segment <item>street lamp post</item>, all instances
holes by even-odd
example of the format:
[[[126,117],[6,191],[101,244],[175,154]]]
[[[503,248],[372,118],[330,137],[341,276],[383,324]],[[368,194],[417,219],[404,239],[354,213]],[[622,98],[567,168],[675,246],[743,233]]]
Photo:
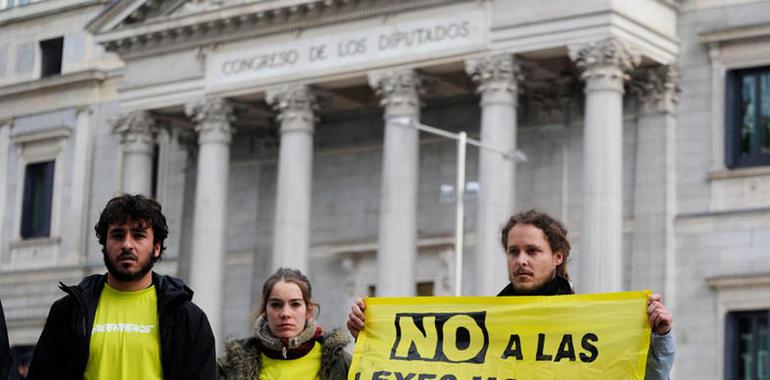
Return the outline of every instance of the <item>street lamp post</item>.
[[[506,152],[484,144],[477,140],[468,138],[466,132],[462,131],[458,133],[449,132],[438,128],[422,124],[409,117],[403,117],[392,120],[394,123],[403,127],[414,128],[420,131],[443,137],[457,141],[457,170],[456,174],[455,221],[455,296],[461,296],[462,290],[462,268],[464,237],[464,203],[465,181],[466,153],[466,145],[472,145],[482,149],[497,153],[507,159],[523,162],[527,160],[526,156],[520,151]]]

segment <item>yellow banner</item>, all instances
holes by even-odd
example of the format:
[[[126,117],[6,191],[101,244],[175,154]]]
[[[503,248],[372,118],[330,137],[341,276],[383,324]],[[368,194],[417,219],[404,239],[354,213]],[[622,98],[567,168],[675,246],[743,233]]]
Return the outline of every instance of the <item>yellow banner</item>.
[[[646,311],[650,290],[645,291],[584,295],[556,296],[366,298],[365,326],[356,343],[349,380],[513,380],[548,379],[643,379],[650,340],[650,326]]]

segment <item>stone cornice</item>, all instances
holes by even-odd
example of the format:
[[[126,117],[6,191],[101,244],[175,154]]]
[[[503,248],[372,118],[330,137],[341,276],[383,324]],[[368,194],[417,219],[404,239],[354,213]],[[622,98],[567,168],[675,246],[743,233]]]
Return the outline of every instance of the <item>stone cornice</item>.
[[[95,6],[100,6],[109,2],[106,0],[57,0],[55,1],[43,1],[29,4],[0,11],[0,26],[6,26],[10,24],[36,19],[47,16],[56,16],[60,17],[62,13],[74,10]]]
[[[762,24],[758,25],[754,25],[728,29],[702,33],[698,34],[702,42],[707,44],[743,40],[754,38],[766,38],[770,37],[770,24]]]
[[[136,26],[126,26],[107,31],[98,30],[106,21],[96,21],[89,26],[89,30],[96,35],[97,42],[103,44],[107,50],[115,52],[125,57],[150,55],[160,51],[169,51],[186,49],[224,42],[296,30],[300,30],[385,14],[413,10],[443,4],[467,2],[472,0],[373,0],[365,2],[342,0],[292,0],[283,3],[279,8],[274,2],[260,3],[250,3],[212,9],[200,12],[147,20]]]
[[[770,286],[770,273],[764,273],[748,274],[742,273],[739,275],[734,275],[732,276],[728,275],[716,277],[711,277],[706,279],[706,283],[712,288],[717,289],[735,288],[758,287],[765,287]]]
[[[39,91],[45,91],[61,87],[65,87],[69,88],[75,86],[84,85],[86,86],[91,85],[98,86],[107,78],[107,74],[99,70],[88,70],[43,78],[4,86],[0,86],[0,100],[9,97],[13,97],[25,95]]]

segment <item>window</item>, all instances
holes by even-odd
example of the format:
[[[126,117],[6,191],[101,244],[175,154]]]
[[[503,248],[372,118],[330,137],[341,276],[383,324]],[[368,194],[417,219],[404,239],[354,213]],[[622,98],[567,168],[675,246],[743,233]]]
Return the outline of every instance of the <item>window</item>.
[[[63,50],[63,37],[60,37],[42,41],[40,43],[42,60],[41,65],[41,77],[47,77],[61,74]]]
[[[55,161],[47,161],[38,163],[28,164],[25,170],[22,206],[21,235],[23,239],[46,237],[50,235],[53,188],[54,165]]]
[[[730,71],[727,76],[726,113],[727,136],[726,143],[726,165],[730,168],[765,165],[770,165],[770,66],[764,67]]]
[[[434,291],[434,282],[430,281],[431,282],[418,282],[416,285],[416,290],[417,296],[432,296],[435,294]]]
[[[760,311],[736,312],[728,313],[726,320],[726,345],[725,350],[726,356],[726,379],[737,380],[763,380],[770,379],[770,357],[768,353],[770,338],[768,334],[768,316],[770,316],[770,309]]]

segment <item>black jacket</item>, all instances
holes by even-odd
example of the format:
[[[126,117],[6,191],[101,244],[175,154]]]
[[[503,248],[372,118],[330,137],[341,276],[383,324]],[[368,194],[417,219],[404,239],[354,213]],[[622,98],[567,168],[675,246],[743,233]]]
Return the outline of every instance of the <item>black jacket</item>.
[[[12,361],[11,358],[7,330],[2,304],[0,302],[0,379],[7,379]]]
[[[160,339],[161,361],[164,378],[168,380],[216,380],[216,363],[214,338],[207,318],[204,312],[191,302],[193,292],[181,280],[168,276],[162,276],[153,272],[152,279],[156,289]],[[98,302],[106,280],[106,275],[93,275],[85,278],[78,286],[66,286],[60,283],[60,287],[67,295],[55,302],[51,308],[44,328],[34,352],[28,379],[33,380],[59,379],[64,380],[81,380],[88,362],[90,338]]]
[[[517,292],[512,283],[510,283],[496,296],[505,296],[528,295],[539,296],[562,295],[570,295],[575,293],[570,282],[564,277],[558,275],[535,292],[530,294],[524,294]]]

